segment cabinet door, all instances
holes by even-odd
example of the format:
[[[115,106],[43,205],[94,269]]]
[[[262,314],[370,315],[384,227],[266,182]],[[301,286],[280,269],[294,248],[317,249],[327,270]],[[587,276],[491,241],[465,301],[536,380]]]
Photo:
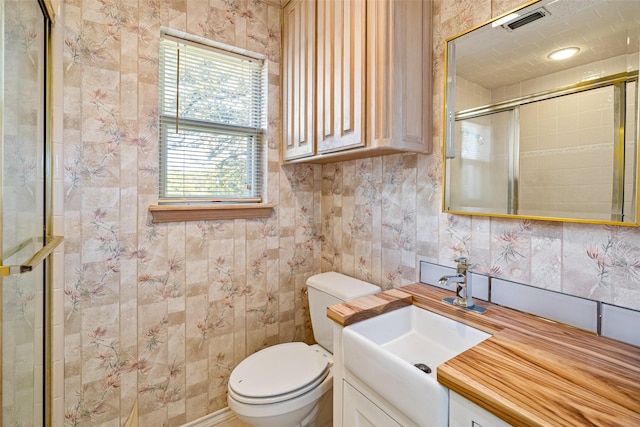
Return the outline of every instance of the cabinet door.
[[[365,145],[364,118],[364,89],[365,33],[366,5],[365,0],[318,0],[317,9],[317,59],[318,63],[317,84],[318,107],[317,146],[318,153],[325,153]]]
[[[283,16],[283,53],[282,57],[283,111],[283,136],[282,159],[287,160],[314,155],[314,131],[315,101],[314,96],[316,64],[316,2],[312,0],[292,0],[284,7]]]
[[[401,427],[401,424],[398,423],[380,408],[372,402],[347,382],[343,381],[344,388],[343,403],[343,427]]]
[[[421,152],[429,152],[431,147],[431,125],[432,107],[431,84],[432,74],[431,51],[431,2],[411,1],[389,1],[367,0],[367,109],[366,116],[369,121],[367,125],[367,138],[370,146],[375,147],[387,146],[398,149]]]
[[[450,391],[450,406],[449,427],[510,427],[510,424],[500,419],[457,393]]]

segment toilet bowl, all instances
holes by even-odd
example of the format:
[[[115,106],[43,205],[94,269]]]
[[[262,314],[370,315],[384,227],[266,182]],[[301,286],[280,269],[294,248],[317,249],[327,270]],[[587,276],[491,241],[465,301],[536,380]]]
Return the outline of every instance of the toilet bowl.
[[[331,372],[332,364],[332,355],[318,345],[312,346],[299,342],[276,345],[253,354],[239,364],[232,372],[229,383],[227,400],[230,408],[242,421],[256,427],[283,427],[304,426],[329,427],[332,423],[332,395],[333,377]]]
[[[230,409],[244,422],[254,427],[328,427],[332,425],[333,388],[332,323],[326,316],[326,307],[346,301],[380,292],[380,287],[334,272],[327,272],[310,277],[307,281],[311,321],[315,339],[318,344],[310,345],[300,342],[280,344],[261,350],[246,358],[233,370],[229,379],[227,400]]]

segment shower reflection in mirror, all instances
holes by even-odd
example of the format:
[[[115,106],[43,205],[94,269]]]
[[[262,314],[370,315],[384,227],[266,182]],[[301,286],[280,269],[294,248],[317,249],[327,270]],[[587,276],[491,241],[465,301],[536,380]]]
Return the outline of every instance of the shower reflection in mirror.
[[[453,154],[447,158],[447,180],[446,205],[449,210],[464,211],[470,209],[481,212],[536,216],[570,217],[577,215],[585,219],[623,221],[624,212],[633,213],[634,164],[625,169],[625,162],[632,162],[635,157],[636,104],[637,72],[593,81],[591,84],[512,100],[508,102],[460,111],[455,114]],[[580,121],[589,120],[588,128],[581,126]]]

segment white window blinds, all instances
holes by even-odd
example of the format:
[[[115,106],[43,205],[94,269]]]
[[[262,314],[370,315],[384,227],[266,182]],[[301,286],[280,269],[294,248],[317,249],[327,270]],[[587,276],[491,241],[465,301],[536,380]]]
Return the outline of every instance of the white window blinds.
[[[262,186],[262,157],[265,89],[264,61],[163,35],[160,47],[159,111],[160,129],[160,152],[159,195],[161,203],[188,202],[260,201]]]

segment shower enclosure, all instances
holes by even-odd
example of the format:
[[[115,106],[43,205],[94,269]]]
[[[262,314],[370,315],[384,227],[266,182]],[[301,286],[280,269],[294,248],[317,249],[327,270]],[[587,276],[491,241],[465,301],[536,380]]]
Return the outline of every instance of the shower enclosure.
[[[627,214],[635,218],[635,182],[637,126],[637,72],[629,72],[593,80],[587,83],[570,86],[457,112],[453,132],[456,143],[447,159],[445,201],[446,210],[463,212],[467,211],[542,217],[578,218],[622,222]]]
[[[2,107],[0,117],[0,167],[1,173],[0,214],[0,236],[2,260],[0,268],[0,298],[2,305],[0,314],[1,334],[1,379],[2,415],[0,426],[41,426],[47,424],[47,396],[48,332],[48,267],[45,261],[62,239],[50,235],[50,171],[48,157],[48,82],[49,68],[47,55],[50,21],[43,4],[37,0],[1,0],[0,4],[1,30],[0,81],[2,97]]]

